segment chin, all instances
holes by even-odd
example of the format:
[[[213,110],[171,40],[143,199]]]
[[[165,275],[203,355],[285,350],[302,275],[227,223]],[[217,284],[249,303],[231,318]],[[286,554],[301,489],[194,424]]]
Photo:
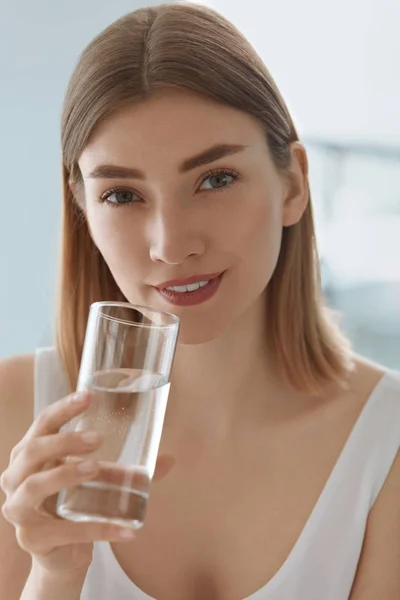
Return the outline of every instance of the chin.
[[[189,314],[182,314],[176,316],[180,316],[180,326],[178,344],[183,345],[195,345],[204,344],[212,341],[219,337],[224,331],[228,325],[226,315],[218,317],[214,315],[199,317],[193,317]]]
[[[194,345],[205,344],[214,340],[221,336],[235,318],[235,311],[233,306],[229,302],[230,311],[226,304],[221,308],[221,300],[215,303],[215,299],[193,306],[184,307],[158,301],[157,297],[148,297],[147,294],[142,294],[136,290],[128,289],[123,292],[128,302],[135,305],[146,306],[152,309],[170,313],[176,315],[180,320],[180,324],[178,342],[179,345]]]

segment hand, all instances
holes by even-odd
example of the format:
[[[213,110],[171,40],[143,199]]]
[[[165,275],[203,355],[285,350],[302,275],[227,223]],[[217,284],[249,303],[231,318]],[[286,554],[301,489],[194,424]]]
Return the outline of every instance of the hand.
[[[75,462],[64,462],[67,456],[81,455],[92,452],[101,445],[101,436],[90,442],[85,441],[83,432],[60,432],[60,428],[82,412],[90,405],[90,394],[74,394],[51,405],[40,414],[21,441],[12,450],[8,467],[1,476],[0,484],[6,495],[6,501],[2,508],[3,516],[15,527],[17,540],[21,548],[32,555],[35,565],[52,574],[66,575],[88,569],[92,559],[93,542],[101,540],[114,541],[130,540],[135,536],[134,530],[109,524],[95,523],[76,523],[60,518],[55,512],[57,496],[61,489],[77,485],[96,477],[100,470],[95,461]],[[175,461],[170,455],[159,456],[153,480],[167,475]],[[88,470],[79,470],[85,465]]]

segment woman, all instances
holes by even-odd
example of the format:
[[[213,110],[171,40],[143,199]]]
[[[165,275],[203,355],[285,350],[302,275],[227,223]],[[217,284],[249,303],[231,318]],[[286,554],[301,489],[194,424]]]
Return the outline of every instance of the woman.
[[[353,354],[322,301],[307,172],[307,158],[286,107],[268,71],[243,36],[219,14],[196,5],[176,4],[137,10],[109,26],[85,49],[71,78],[64,105],[62,131],[64,189],[63,235],[56,348],[6,360],[1,367],[3,489],[5,493],[1,534],[1,590],[3,598],[30,600],[118,599],[229,600],[239,599],[362,600],[399,597],[400,514],[399,509],[400,379],[394,374]],[[95,471],[80,473],[61,461],[66,455],[94,450],[75,434],[59,433],[60,427],[86,407],[91,398],[59,399],[75,388],[89,306],[93,301],[122,299],[175,313],[181,318],[181,331],[155,481],[145,527],[130,540],[117,527],[69,522],[54,517],[54,497],[61,488],[94,477]],[[186,283],[207,282],[207,294],[187,290]],[[36,418],[31,426],[32,404]]]

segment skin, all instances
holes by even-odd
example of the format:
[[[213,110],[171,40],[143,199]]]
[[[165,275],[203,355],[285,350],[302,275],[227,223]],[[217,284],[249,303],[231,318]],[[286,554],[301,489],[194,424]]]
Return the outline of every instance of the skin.
[[[180,342],[174,365],[173,393],[168,414],[196,411],[199,430],[209,429],[217,422],[221,428],[229,428],[239,416],[237,409],[245,388],[248,396],[250,380],[255,404],[273,390],[287,396],[289,390],[280,382],[274,382],[267,363],[264,331],[266,315],[264,294],[277,262],[283,227],[292,225],[300,219],[308,203],[306,152],[300,143],[293,143],[290,173],[280,173],[275,166],[266,143],[265,134],[257,120],[245,113],[182,90],[162,90],[146,102],[120,110],[98,126],[78,160],[84,183],[83,202],[91,234],[121,289],[129,301],[173,312],[181,318]],[[217,295],[205,303],[190,307],[173,307],[152,287],[170,279],[221,271],[226,271]],[[181,174],[177,169],[182,161],[219,143],[245,145],[244,150]],[[141,169],[146,179],[96,178],[90,176],[97,166],[108,164]],[[125,197],[132,201],[117,206],[98,201],[111,187],[123,187],[129,195],[113,194],[108,198],[115,203]],[[227,169],[240,176],[235,181],[230,174],[223,175],[224,187],[206,173],[211,169]]]
[[[384,370],[358,357],[346,392],[328,386],[319,399],[292,392],[269,368],[266,344],[264,291],[273,273],[280,247],[282,228],[298,222],[307,204],[307,160],[302,144],[293,143],[290,171],[282,174],[274,167],[260,125],[247,115],[183,91],[164,90],[143,104],[126,108],[100,124],[78,161],[84,178],[82,188],[71,187],[85,210],[91,234],[126,297],[133,303],[147,304],[180,314],[182,327],[159,455],[175,460],[160,462],[151,495],[146,523],[133,542],[112,543],[113,552],[127,576],[152,597],[167,600],[238,600],[249,596],[273,578],[292,551],[369,396],[381,378]],[[369,516],[361,559],[350,600],[370,600],[400,597],[400,581],[397,574],[400,534],[398,505],[400,464],[398,457]],[[8,461],[10,450],[22,438],[31,420],[33,389],[33,356],[0,363],[0,395],[6,428],[0,440],[0,457]],[[183,308],[170,307],[152,286],[168,279],[221,270],[227,271],[216,295],[203,305]],[[14,532],[3,519],[0,523],[4,553],[2,586],[8,585],[5,597],[19,597],[30,567],[16,541]],[[184,160],[220,142],[246,145],[243,151],[181,174],[177,166]],[[79,597],[86,571],[71,581],[32,579],[24,598],[41,589],[46,599],[54,588],[59,598]],[[101,164],[107,163],[143,170],[147,179],[95,179],[89,174]],[[139,202],[117,208],[98,202],[99,197],[114,185],[123,186],[126,200],[134,190]],[[213,191],[216,181],[203,177],[208,167],[230,169],[241,175],[236,183],[222,175],[222,190]],[[50,543],[42,528],[29,528],[28,542]],[[11,509],[32,513],[32,492],[21,502],[11,502]],[[84,525],[74,529],[69,522],[61,524],[72,534],[84,536]],[[59,532],[60,522],[48,526],[66,545],[67,534]],[[3,482],[22,475],[21,469],[11,468]],[[27,450],[23,468],[32,468],[32,453]],[[47,498],[40,485],[36,485],[36,492]],[[62,556],[63,546],[51,556]],[[103,532],[99,539],[112,539]]]
[[[72,188],[85,211],[91,235],[128,301],[176,313],[182,322],[160,452],[176,460],[170,474],[152,488],[146,524],[132,544],[112,544],[113,552],[127,576],[152,597],[177,600],[192,599],[229,600],[247,597],[273,578],[291,552],[364,405],[383,373],[382,369],[358,357],[346,393],[330,384],[317,399],[291,390],[270,368],[267,350],[265,292],[277,262],[283,228],[299,222],[308,202],[307,157],[301,143],[291,144],[291,166],[284,174],[274,166],[261,125],[249,115],[199,96],[177,89],[160,91],[149,100],[114,113],[97,127],[79,159],[84,186]],[[169,305],[153,287],[169,279],[220,271],[226,271],[216,296],[199,306],[179,307]],[[220,143],[244,145],[246,149],[181,174],[178,166],[190,157]],[[145,178],[95,178],[90,175],[104,163],[141,170]],[[364,588],[376,590],[363,566],[377,555],[370,542],[365,549],[352,600],[364,599]],[[383,490],[380,511],[375,510],[366,532],[390,512],[394,496]],[[109,201],[125,199],[128,203],[116,207],[98,200],[115,185],[126,193],[110,196]],[[376,546],[388,565],[397,552],[377,536]],[[209,168],[234,171],[240,177],[234,181],[229,173],[216,180],[207,174]],[[386,589],[399,589],[392,568],[386,578]]]

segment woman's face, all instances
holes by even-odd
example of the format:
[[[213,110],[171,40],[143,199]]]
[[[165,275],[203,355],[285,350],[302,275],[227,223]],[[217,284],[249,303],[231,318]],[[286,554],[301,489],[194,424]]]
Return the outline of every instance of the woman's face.
[[[123,294],[130,302],[172,312],[181,318],[181,343],[200,343],[214,338],[259,301],[273,273],[280,249],[282,228],[299,220],[307,202],[305,154],[299,143],[293,150],[292,177],[283,176],[273,164],[262,128],[257,121],[245,113],[191,93],[178,90],[162,90],[143,103],[127,107],[114,114],[97,127],[80,157],[79,164],[83,178],[85,212],[93,240],[103,256]],[[186,279],[190,277],[191,291],[183,291]],[[196,282],[202,282],[201,289],[194,290]]]

